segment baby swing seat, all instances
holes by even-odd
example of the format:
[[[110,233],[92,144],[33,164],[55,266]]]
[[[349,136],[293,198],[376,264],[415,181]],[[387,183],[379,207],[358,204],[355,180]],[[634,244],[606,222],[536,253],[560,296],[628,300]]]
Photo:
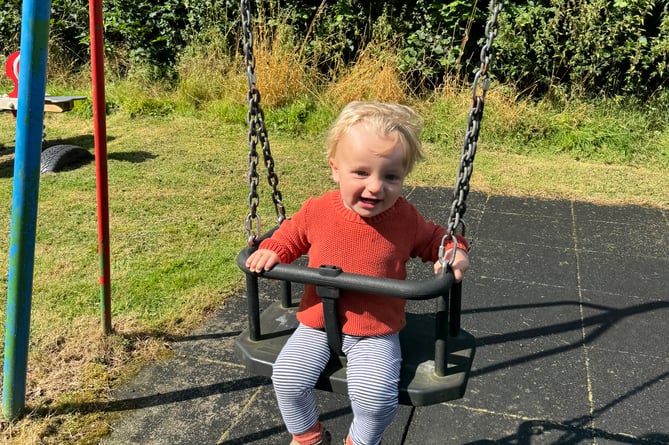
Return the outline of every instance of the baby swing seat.
[[[324,316],[332,357],[315,387],[326,391],[347,394],[346,361],[341,352],[341,333],[338,325],[336,306],[341,291],[354,290],[410,300],[435,299],[437,308],[435,312],[428,314],[407,313],[407,326],[399,333],[403,358],[399,386],[399,402],[404,405],[425,406],[459,398],[464,395],[475,351],[475,338],[460,328],[460,283],[454,283],[451,270],[435,275],[433,279],[420,281],[390,279],[345,273],[336,267],[324,266],[318,269],[294,264],[278,264],[269,271],[258,274],[250,272],[244,263],[255,247],[247,247],[237,256],[237,264],[246,273],[246,283],[249,327],[238,336],[236,345],[250,373],[256,375],[271,376],[273,364],[286,341],[298,325],[295,315],[298,306],[292,302],[292,283],[315,285],[323,301]],[[266,280],[281,297],[260,312],[260,279]]]

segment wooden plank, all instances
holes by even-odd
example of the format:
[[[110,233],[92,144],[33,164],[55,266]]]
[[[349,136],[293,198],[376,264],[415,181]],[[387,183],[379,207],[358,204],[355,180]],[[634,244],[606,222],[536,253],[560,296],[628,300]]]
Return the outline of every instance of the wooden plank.
[[[16,110],[17,106],[17,100],[16,98],[12,98],[5,96],[0,96],[0,110]]]
[[[74,102],[78,100],[85,100],[87,96],[45,96],[45,103],[44,112],[64,112],[72,110],[74,107]],[[0,110],[15,111],[18,106],[18,99],[5,96],[0,96]]]

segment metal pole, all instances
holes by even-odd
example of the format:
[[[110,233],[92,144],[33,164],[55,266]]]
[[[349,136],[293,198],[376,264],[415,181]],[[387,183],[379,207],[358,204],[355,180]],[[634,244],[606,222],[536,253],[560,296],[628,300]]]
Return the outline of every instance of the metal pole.
[[[19,417],[25,406],[26,379],[36,231],[44,109],[48,39],[51,1],[25,0],[22,9],[22,17],[17,121],[10,241],[4,370],[2,401],[3,415],[8,419]]]
[[[101,319],[104,335],[112,333],[111,308],[110,252],[109,239],[109,210],[107,156],[106,137],[106,109],[104,75],[104,70],[102,6],[101,0],[89,0],[91,47],[94,128],[96,171],[96,180],[98,219],[98,246]]]

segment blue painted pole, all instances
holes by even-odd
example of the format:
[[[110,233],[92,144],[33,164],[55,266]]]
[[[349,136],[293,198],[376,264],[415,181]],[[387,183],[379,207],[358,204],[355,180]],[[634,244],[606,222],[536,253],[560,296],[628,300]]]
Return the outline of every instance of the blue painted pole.
[[[24,0],[22,10],[22,16],[17,121],[10,240],[4,368],[2,399],[2,409],[4,417],[10,419],[20,416],[25,406],[26,379],[36,230],[44,108],[44,99],[46,87],[46,68],[51,0]]]

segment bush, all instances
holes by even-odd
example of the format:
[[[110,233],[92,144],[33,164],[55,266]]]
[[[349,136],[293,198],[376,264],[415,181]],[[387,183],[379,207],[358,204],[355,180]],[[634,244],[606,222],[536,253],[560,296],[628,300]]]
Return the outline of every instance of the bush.
[[[542,96],[548,92],[563,92],[566,96],[633,95],[646,98],[658,94],[665,88],[669,70],[669,4],[655,0],[527,0],[508,4],[500,19],[500,32],[496,42],[497,54],[492,72],[503,82],[516,85],[518,89]],[[287,27],[282,30],[295,44],[295,60],[301,63],[306,60],[329,80],[344,72],[368,50],[368,45],[378,44],[380,35],[393,44],[396,57],[392,62],[410,90],[433,90],[453,81],[470,81],[477,64],[489,12],[486,3],[461,0],[447,1],[412,1],[296,0],[281,2],[277,0],[252,1],[257,26],[270,28]],[[211,45],[224,49],[228,55],[237,55],[240,47],[239,6],[236,0],[106,0],[102,2],[107,61],[111,72],[123,77],[136,68],[151,78],[171,81],[177,79],[179,60],[188,48]],[[52,0],[50,62],[70,70],[87,66],[89,58],[88,0]],[[5,55],[18,48],[21,0],[0,1],[0,46]]]
[[[21,0],[6,0],[0,3],[0,54],[6,56],[18,50],[21,30]]]
[[[532,91],[541,96],[554,87],[566,86],[566,93],[571,96],[618,95],[633,95],[648,97],[661,91],[667,85],[669,54],[669,5],[653,0],[587,0],[581,1],[539,0],[508,5],[501,24],[496,65],[496,71],[505,82],[513,83],[521,90]]]
[[[225,45],[234,48],[238,39],[230,32],[237,27],[239,11],[237,1],[231,0],[166,0],[159,2],[147,0],[104,0],[102,4],[104,28],[105,52],[114,70],[118,70],[121,76],[126,75],[135,65],[150,71],[155,78],[169,78],[175,75],[174,67],[180,53],[203,32],[213,29],[221,30],[219,35],[231,38]],[[67,70],[88,65],[90,58],[89,0],[52,0],[50,28],[50,63],[64,65]],[[7,0],[0,3],[0,47],[3,55],[18,50],[21,24],[21,0]]]

